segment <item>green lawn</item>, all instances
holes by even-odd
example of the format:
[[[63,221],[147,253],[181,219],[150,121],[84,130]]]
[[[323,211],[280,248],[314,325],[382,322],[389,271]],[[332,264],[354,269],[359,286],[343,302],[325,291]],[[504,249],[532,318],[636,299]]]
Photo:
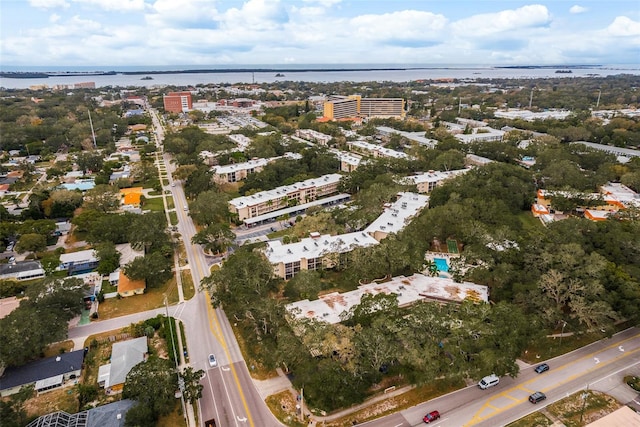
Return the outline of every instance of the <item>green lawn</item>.
[[[170,213],[169,211],[169,215],[170,221],[172,226],[175,225],[179,224],[178,223],[177,213],[175,211],[171,211]]]
[[[143,208],[145,210],[149,210],[153,211],[162,212],[164,211],[164,205],[162,197],[157,197],[155,198],[149,198],[145,200]]]

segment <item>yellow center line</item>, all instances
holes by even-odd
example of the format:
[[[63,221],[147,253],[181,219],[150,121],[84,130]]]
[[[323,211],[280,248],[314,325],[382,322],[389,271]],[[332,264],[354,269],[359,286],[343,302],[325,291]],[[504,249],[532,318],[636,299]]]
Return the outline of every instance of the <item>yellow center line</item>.
[[[525,401],[525,399],[519,399],[509,405],[499,408],[494,407],[491,402],[502,396],[507,397],[506,394],[520,388],[524,390],[523,386],[538,380],[537,376],[521,384],[503,392],[498,395],[491,398],[482,406],[465,426],[470,426],[496,415],[492,413],[485,416],[480,415],[488,408],[494,408],[496,413],[502,412],[520,403]],[[553,384],[553,389],[578,377],[586,374],[635,353],[640,352],[640,348],[633,350],[622,353],[606,362],[602,362],[587,370],[581,373],[572,375],[561,381]],[[638,338],[638,334],[629,338],[588,354],[555,370],[554,372],[560,371],[591,357],[595,354],[603,352],[622,345],[622,343]],[[544,388],[540,391],[547,391],[552,388]]]
[[[208,323],[213,334],[221,344],[227,359],[231,362],[231,357],[228,346],[222,332],[222,328],[218,318],[217,312],[212,308],[210,295],[206,289],[204,292],[207,304],[207,315],[210,320]],[[230,362],[229,366],[244,408],[247,420],[250,426],[254,427],[255,425],[253,421],[252,416],[247,403],[235,369],[234,364]],[[204,269],[200,262],[200,258],[196,257],[195,256],[196,266],[201,273],[205,270]],[[206,274],[201,274],[201,277],[206,277]]]

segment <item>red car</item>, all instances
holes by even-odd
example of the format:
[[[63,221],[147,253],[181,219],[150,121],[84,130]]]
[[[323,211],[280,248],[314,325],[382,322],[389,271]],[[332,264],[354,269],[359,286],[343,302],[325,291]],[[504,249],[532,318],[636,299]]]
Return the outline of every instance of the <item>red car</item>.
[[[440,415],[438,411],[432,411],[424,416],[423,419],[424,423],[430,423],[440,418]]]

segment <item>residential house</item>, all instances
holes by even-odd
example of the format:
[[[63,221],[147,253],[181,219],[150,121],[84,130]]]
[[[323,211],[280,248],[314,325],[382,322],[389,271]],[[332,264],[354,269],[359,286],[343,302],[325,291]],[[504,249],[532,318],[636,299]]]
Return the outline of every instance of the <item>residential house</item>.
[[[45,276],[45,272],[39,261],[18,261],[18,262],[7,264],[0,264],[0,280],[16,280],[20,281],[40,278]]]
[[[60,387],[69,383],[75,384],[81,373],[84,357],[84,350],[78,350],[67,353],[63,353],[55,356],[37,360],[21,366],[7,368],[0,379],[0,396],[5,397],[17,393],[22,386],[34,385],[35,389],[38,393]]]
[[[90,249],[81,251],[63,254],[60,257],[60,264],[58,268],[59,271],[67,271],[69,275],[77,274],[91,271],[97,267],[99,262],[94,249]]]
[[[117,286],[117,290],[118,294],[122,297],[127,297],[129,296],[143,294],[146,288],[146,284],[145,280],[133,280],[127,277],[125,273],[120,269]]]
[[[116,392],[121,391],[124,385],[127,375],[134,366],[146,360],[148,352],[147,337],[145,336],[139,338],[115,343],[112,347],[112,352],[109,364],[99,366],[98,381],[99,386],[110,392]]]
[[[120,194],[121,194],[123,198],[122,203],[127,206],[134,207],[140,207],[141,199],[143,192],[143,187],[133,187],[131,188],[124,188],[120,190]]]

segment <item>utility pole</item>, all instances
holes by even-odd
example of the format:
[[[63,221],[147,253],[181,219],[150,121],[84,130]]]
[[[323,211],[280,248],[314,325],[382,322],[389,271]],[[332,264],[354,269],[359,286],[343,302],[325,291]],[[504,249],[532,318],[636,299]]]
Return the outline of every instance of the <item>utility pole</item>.
[[[90,110],[88,110],[88,114],[89,118],[93,141],[94,149],[97,148],[96,139],[91,117]]]
[[[532,103],[533,93],[535,88],[532,88],[531,90],[529,104],[529,109],[533,108],[532,107]]]
[[[166,314],[169,325],[174,358],[180,393],[180,397],[181,401],[183,414],[185,418],[186,425],[189,426],[189,420],[186,411],[186,407],[184,397],[184,391],[185,387],[184,380],[181,376],[178,361],[176,350],[176,346],[173,333],[173,329],[172,325],[174,321],[169,315],[167,294],[164,294],[164,301],[166,310]]]
[[[601,96],[601,89],[599,89],[597,101],[596,108],[600,107],[599,106],[599,104]]]

